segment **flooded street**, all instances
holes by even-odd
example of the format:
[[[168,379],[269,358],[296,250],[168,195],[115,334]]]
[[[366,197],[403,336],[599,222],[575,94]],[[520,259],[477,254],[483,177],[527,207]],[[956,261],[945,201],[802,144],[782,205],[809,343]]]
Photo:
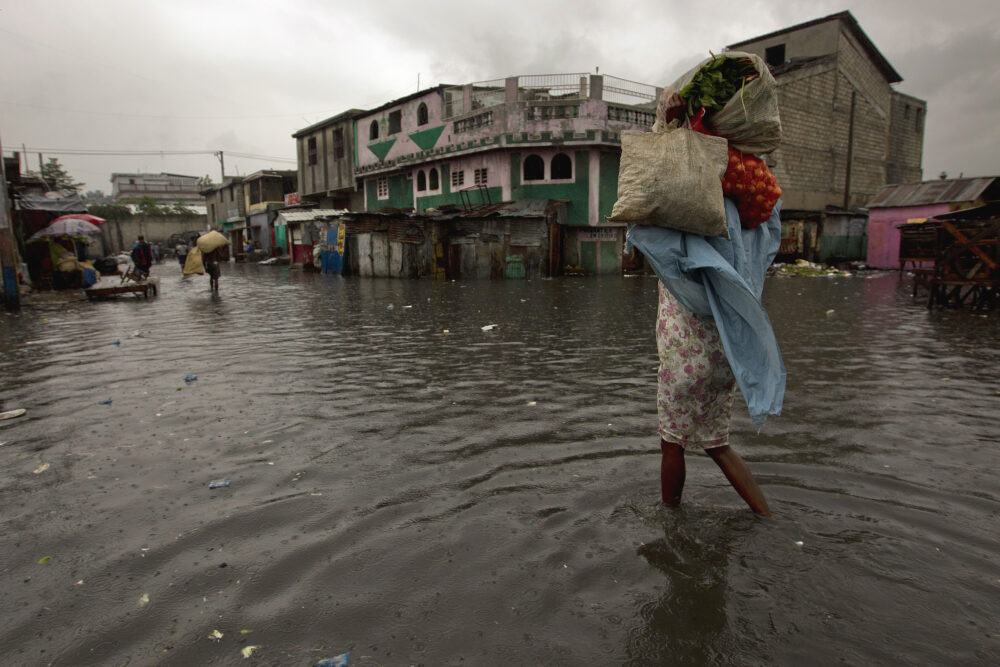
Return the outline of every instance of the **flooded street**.
[[[985,664],[1000,651],[998,424],[1000,315],[923,308],[895,273],[841,278],[769,278],[764,295],[789,370],[784,415],[770,418],[758,437],[738,400],[732,442],[751,464],[775,514],[773,521],[752,516],[707,456],[689,455],[684,505],[670,512],[659,505],[659,452],[656,425],[655,279],[614,277],[494,282],[446,282],[343,278],[259,265],[224,265],[219,296],[211,296],[205,276],[182,280],[176,263],[156,265],[161,296],[101,302],[39,299],[19,314],[0,314],[0,410],[27,409],[25,417],[0,422],[0,665],[306,665],[350,650],[352,665],[510,665]]]

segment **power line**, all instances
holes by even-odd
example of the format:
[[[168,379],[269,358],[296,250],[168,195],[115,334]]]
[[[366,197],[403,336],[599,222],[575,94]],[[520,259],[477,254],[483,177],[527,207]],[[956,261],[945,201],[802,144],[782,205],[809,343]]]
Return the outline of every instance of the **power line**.
[[[0,100],[0,104],[42,110],[69,113],[76,113],[92,115],[157,119],[196,120],[214,120],[255,119],[312,116],[333,113],[336,110],[326,110],[306,112],[278,114],[221,116],[215,115],[184,115],[162,114],[143,114],[97,111],[21,103]]]
[[[217,156],[220,151],[142,150],[83,149],[56,148],[24,147],[24,152],[58,155],[94,156],[119,157],[152,156],[187,156],[194,155]],[[245,159],[297,163],[297,159],[229,151],[225,151],[226,154]]]

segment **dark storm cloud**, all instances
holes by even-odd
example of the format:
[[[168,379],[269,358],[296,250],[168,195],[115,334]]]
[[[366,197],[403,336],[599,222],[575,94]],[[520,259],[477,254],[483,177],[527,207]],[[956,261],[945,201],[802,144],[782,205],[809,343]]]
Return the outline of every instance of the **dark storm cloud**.
[[[137,3],[7,0],[0,13],[0,135],[8,151],[22,143],[33,147],[233,151],[294,158],[294,131],[353,107],[370,108],[418,90],[441,83],[457,84],[524,74],[600,72],[651,85],[665,85],[703,58],[731,43],[848,9],[838,0],[798,3],[787,0],[717,0],[711,5],[663,0],[455,2],[289,0],[283,3],[179,0]],[[998,173],[993,115],[1000,87],[993,63],[1000,61],[1000,13],[990,1],[972,0],[959,5],[919,0],[857,1],[849,8],[868,35],[905,79],[898,90],[928,100],[924,175]],[[185,158],[131,158],[59,157],[63,164],[89,187],[107,188],[111,171],[145,170],[218,175],[217,159],[210,155]],[[241,159],[226,157],[227,172],[290,167],[292,163]]]

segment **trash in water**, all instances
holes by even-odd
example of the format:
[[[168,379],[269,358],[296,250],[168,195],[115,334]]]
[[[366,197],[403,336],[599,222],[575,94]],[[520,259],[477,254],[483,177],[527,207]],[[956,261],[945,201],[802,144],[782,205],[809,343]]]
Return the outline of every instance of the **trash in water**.
[[[209,485],[209,489],[214,489],[224,487],[229,487],[231,482],[230,478],[220,479],[212,480]]]
[[[197,375],[196,375],[189,374],[184,377],[184,381],[189,383],[198,380]]]
[[[111,405],[112,403],[112,398],[109,398],[105,400],[100,402],[100,404],[105,405]]]
[[[314,665],[314,667],[348,667],[349,652],[332,657],[321,660]]]
[[[37,468],[32,472],[35,474],[40,474],[45,471],[49,469],[50,465],[49,463],[43,463]]]
[[[0,412],[0,421],[15,418],[24,415],[27,409],[19,408],[10,411]]]
[[[527,406],[536,406],[538,402],[534,401],[529,401],[527,404]]]
[[[804,542],[802,541],[797,541],[796,540],[795,545],[800,547],[804,545]]]
[[[254,652],[260,649],[260,645],[249,645],[241,650],[241,653],[244,658],[250,658]]]
[[[37,562],[40,564],[45,564],[49,563],[52,559],[52,557],[48,556],[42,558]]]
[[[386,309],[388,310],[392,310],[394,309],[394,305],[393,304],[389,304]]]
[[[208,635],[208,638],[217,641],[223,639],[223,633],[216,629]]]
[[[121,344],[119,339],[115,339],[112,344],[118,346]]]
[[[481,329],[484,332],[492,330],[498,326],[497,324],[487,324],[489,325],[482,326]]]
[[[139,606],[144,606],[149,603],[150,599],[148,593],[145,593],[140,597],[138,602]]]
[[[831,317],[834,313],[835,311],[834,309],[830,309],[826,311],[826,315],[827,317]]]

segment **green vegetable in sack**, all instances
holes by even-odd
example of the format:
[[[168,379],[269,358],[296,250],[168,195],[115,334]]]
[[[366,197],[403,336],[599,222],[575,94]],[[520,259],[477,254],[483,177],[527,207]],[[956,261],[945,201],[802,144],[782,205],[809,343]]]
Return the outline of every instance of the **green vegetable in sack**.
[[[746,57],[734,58],[712,53],[712,60],[702,67],[693,77],[692,81],[679,92],[679,96],[687,103],[687,116],[694,116],[703,106],[706,110],[706,115],[721,109],[747,82],[759,75],[752,61]]]

